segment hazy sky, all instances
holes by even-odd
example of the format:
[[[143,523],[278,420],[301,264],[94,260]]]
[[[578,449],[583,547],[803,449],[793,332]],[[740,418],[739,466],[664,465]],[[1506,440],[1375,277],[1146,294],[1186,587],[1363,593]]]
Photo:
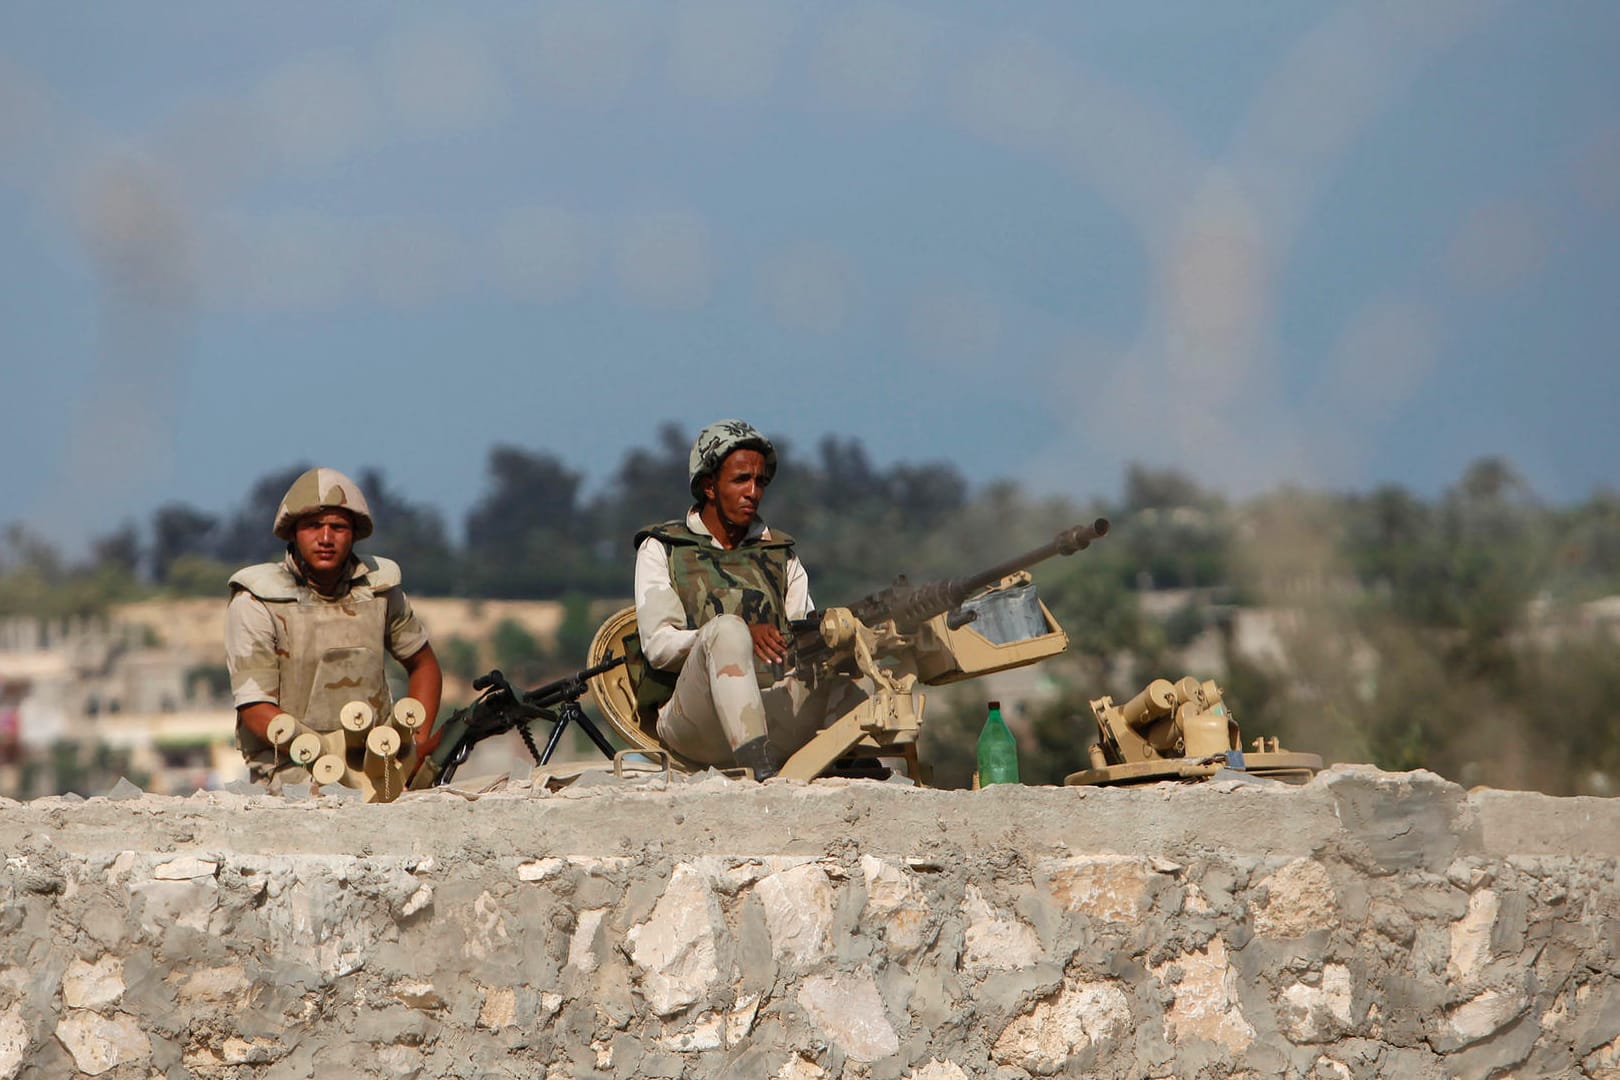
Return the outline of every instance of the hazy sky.
[[[350,470],[375,463],[403,493],[459,516],[480,492],[492,441],[555,451],[597,482],[661,424],[740,415],[806,449],[825,432],[860,437],[877,461],[950,459],[974,481],[1010,476],[1041,492],[1116,494],[1126,461],[1175,466],[1232,495],[1291,481],[1346,490],[1395,481],[1432,495],[1481,454],[1506,454],[1544,496],[1567,500],[1616,483],[1620,404],[1620,3],[1395,0],[1391,2],[857,3],[726,0],[443,5],[394,2],[55,4],[0,4],[0,522],[20,519],[74,542],[173,499],[222,511],[264,472],[304,458]]]

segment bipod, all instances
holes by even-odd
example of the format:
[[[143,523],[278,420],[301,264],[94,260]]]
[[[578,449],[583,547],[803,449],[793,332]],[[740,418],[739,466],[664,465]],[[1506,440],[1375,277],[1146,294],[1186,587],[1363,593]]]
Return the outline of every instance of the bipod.
[[[527,724],[521,726],[520,730],[526,744],[537,765],[543,766],[549,763],[568,724],[573,723],[580,727],[608,760],[614,759],[615,751],[600,730],[584,711],[575,697],[566,700],[555,710],[542,710],[541,717],[550,721],[553,725],[543,753],[537,753]]]

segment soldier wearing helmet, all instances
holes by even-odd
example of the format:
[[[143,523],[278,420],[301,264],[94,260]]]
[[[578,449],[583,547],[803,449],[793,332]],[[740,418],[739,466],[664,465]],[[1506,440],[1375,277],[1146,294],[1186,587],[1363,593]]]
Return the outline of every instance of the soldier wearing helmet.
[[[400,566],[386,558],[357,556],[352,545],[373,533],[373,519],[359,487],[341,471],[313,467],[294,481],[276,512],[272,532],[288,544],[282,560],[247,567],[230,578],[231,597],[226,620],[226,653],[238,718],[237,740],[253,778],[277,793],[293,765],[268,742],[267,727],[276,714],[286,712],[316,731],[336,731],[342,706],[357,699],[366,701],[383,717],[392,705],[384,670],[384,652],[394,656],[408,672],[408,694],[422,702],[429,719],[437,714],[443,676],[426,632],[402,590]],[[431,749],[425,724],[418,737],[418,756]]]
[[[793,551],[794,540],[784,532],[767,527],[758,514],[765,491],[777,471],[774,445],[748,423],[734,419],[715,422],[699,432],[689,459],[691,505],[684,518],[647,527],[636,534],[635,598],[640,658],[632,658],[638,709],[670,749],[700,763],[749,766],[760,780],[776,773],[787,756],[810,739],[825,720],[831,699],[853,689],[852,685],[829,679],[813,690],[794,678],[776,675],[788,654],[789,621],[805,617],[812,608],[807,573]]]

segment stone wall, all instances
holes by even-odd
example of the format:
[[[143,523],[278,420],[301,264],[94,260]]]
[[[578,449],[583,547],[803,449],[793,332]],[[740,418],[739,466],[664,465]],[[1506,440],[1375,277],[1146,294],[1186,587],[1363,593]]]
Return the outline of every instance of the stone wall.
[[[0,803],[0,1077],[885,1077],[944,1080],[966,1077],[1620,1077],[1620,802],[1460,789],[1431,775],[1339,768],[1303,788],[1233,783],[1126,791],[1036,788],[941,793],[863,782],[741,784],[713,777],[679,783],[590,776],[560,791],[522,784],[474,799],[440,791],[379,807],[331,797],[285,800],[216,792],[179,800],[123,790],[108,798]]]

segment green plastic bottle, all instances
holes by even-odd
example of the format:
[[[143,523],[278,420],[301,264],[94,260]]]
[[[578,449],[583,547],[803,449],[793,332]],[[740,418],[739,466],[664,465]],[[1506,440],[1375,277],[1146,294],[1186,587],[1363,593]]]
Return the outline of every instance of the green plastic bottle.
[[[988,717],[977,743],[977,781],[980,788],[999,783],[1020,783],[1016,741],[1002,718],[998,701],[990,701],[988,709]]]

